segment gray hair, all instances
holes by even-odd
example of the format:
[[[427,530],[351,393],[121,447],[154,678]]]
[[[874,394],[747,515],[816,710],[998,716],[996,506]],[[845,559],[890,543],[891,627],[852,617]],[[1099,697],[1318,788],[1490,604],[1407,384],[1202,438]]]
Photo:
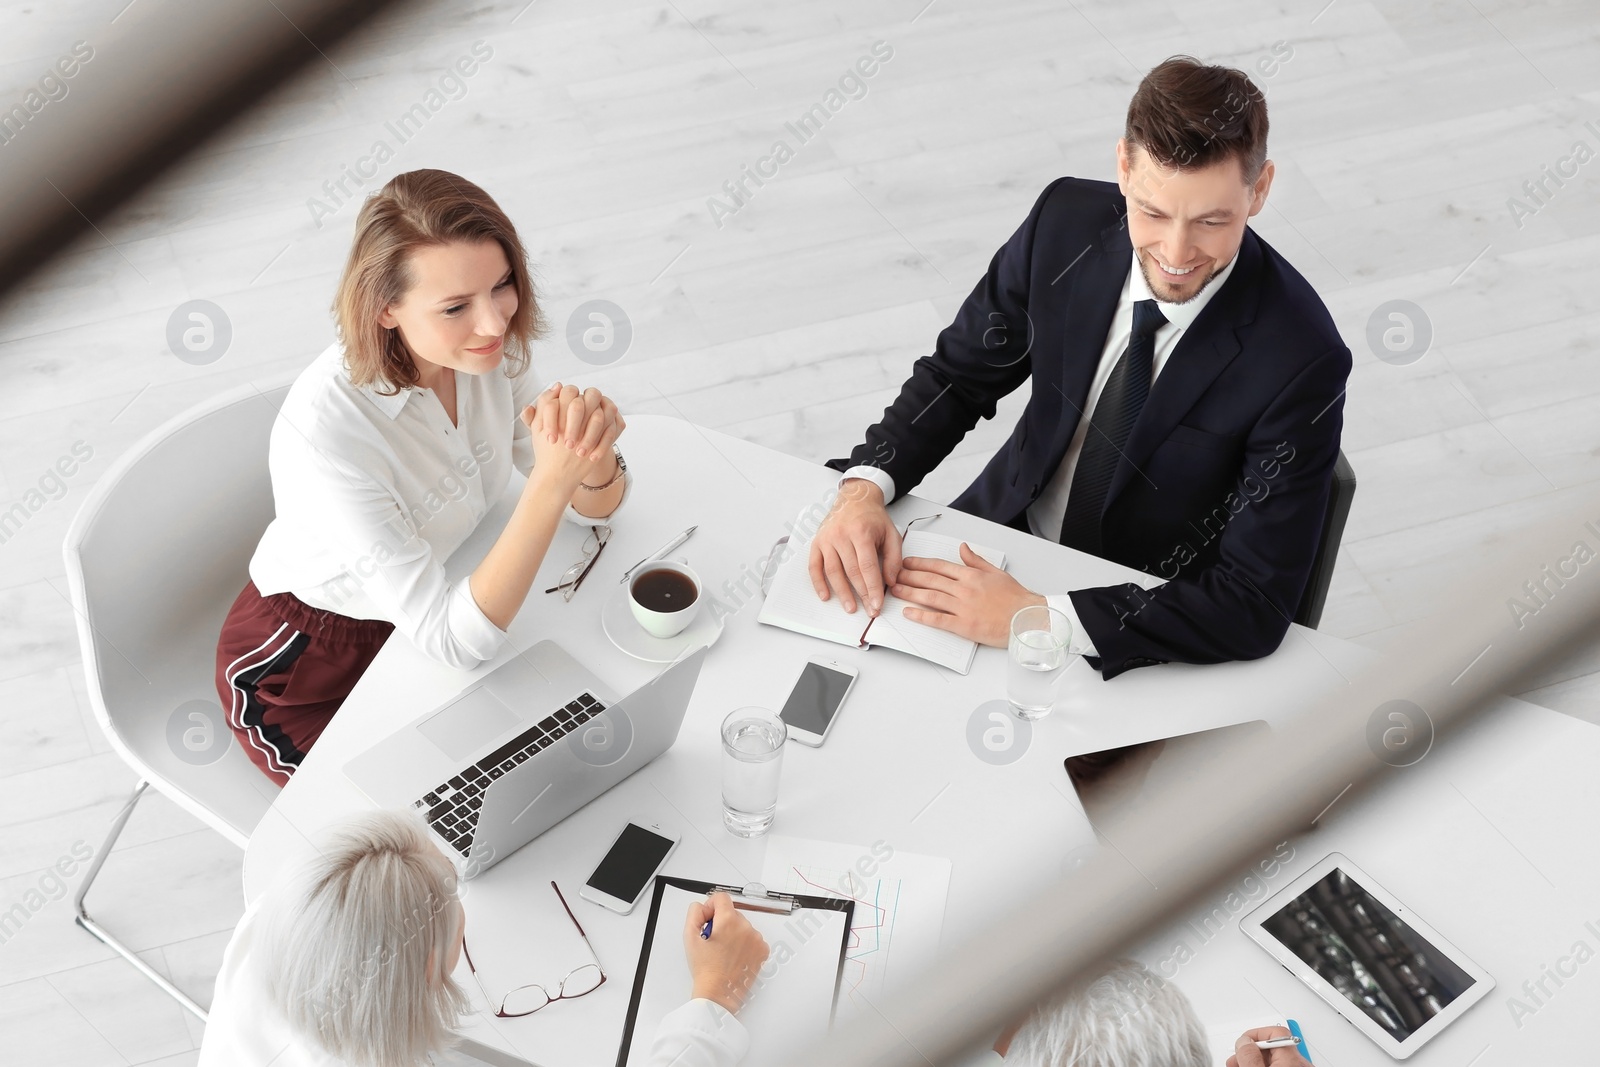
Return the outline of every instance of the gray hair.
[[[1134,960],[1118,960],[1085,985],[1079,985],[1036,1008],[1015,1034],[1005,1058],[1008,1067],[1205,1067],[1210,1063],[1205,1033],[1185,994]]]
[[[378,812],[347,822],[316,862],[278,895],[269,917],[268,988],[294,1030],[354,1067],[414,1067],[451,1043],[457,1019],[471,1009],[467,996],[445,969],[459,934],[455,869],[431,843],[420,820],[408,813]]]

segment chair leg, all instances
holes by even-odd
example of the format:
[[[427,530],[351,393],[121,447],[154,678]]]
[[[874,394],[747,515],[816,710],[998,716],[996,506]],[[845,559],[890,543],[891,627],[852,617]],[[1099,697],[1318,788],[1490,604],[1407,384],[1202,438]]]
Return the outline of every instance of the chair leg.
[[[114,820],[109,832],[78,889],[74,899],[75,923],[117,952],[160,988],[203,1022],[208,1020],[207,1012],[103,927],[90,918],[84,904],[85,896],[129,818],[135,805],[150,784],[141,778],[127,802]]]

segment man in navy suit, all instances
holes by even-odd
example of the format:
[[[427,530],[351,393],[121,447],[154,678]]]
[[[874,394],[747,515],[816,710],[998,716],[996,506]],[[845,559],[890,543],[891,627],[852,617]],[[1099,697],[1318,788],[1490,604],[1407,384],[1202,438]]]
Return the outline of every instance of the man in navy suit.
[[[1265,204],[1275,168],[1266,157],[1266,102],[1242,72],[1175,56],[1149,72],[1134,95],[1117,149],[1117,184],[1064,177],[1048,185],[949,325],[850,458],[828,464],[844,473],[840,495],[810,548],[810,572],[819,597],[879,611],[885,589],[915,605],[905,616],[992,645],[1006,645],[1011,616],[1024,605],[1050,603],[1070,616],[1074,644],[1107,679],[1135,667],[1167,662],[1209,663],[1266,656],[1280,644],[1301,599],[1316,553],[1340,440],[1343,394],[1352,359],[1322,302],[1306,280],[1246,224]],[[900,557],[900,537],[884,505],[917,485],[1001,398],[1031,378],[1030,402],[1008,441],[952,506],[1145,571],[1157,582],[1034,592],[963,547],[963,563]]]

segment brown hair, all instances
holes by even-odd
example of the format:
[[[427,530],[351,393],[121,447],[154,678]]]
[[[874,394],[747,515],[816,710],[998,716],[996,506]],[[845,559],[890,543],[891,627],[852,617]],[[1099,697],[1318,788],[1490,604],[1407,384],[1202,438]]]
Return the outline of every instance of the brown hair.
[[[509,218],[483,189],[457,175],[440,170],[424,169],[398,174],[364,202],[357,219],[351,250],[335,296],[333,310],[351,381],[358,386],[377,383],[387,396],[418,383],[420,377],[413,357],[398,330],[381,327],[377,317],[386,308],[400,301],[415,282],[408,260],[420,248],[456,242],[496,241],[505,253],[519,302],[506,327],[505,353],[509,376],[518,376],[528,365],[528,345],[544,332],[545,322],[535,297],[523,247]]]
[[[1231,157],[1238,159],[1245,184],[1255,182],[1265,161],[1268,129],[1267,105],[1262,94],[1242,71],[1228,67],[1203,64],[1193,57],[1180,55],[1165,60],[1144,76],[1128,106],[1124,137],[1129,146],[1140,146],[1161,166],[1196,170]]]

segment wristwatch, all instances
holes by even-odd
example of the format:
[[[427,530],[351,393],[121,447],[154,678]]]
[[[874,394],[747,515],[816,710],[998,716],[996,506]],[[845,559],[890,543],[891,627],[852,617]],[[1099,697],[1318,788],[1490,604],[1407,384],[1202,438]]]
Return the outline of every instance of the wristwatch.
[[[612,450],[617,463],[617,471],[609,481],[601,485],[590,485],[580,481],[579,485],[582,489],[597,492],[611,488],[616,482],[624,477],[627,469],[623,455],[618,447],[614,443]]]

